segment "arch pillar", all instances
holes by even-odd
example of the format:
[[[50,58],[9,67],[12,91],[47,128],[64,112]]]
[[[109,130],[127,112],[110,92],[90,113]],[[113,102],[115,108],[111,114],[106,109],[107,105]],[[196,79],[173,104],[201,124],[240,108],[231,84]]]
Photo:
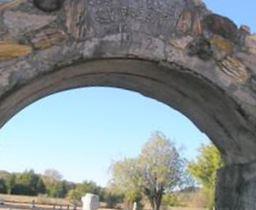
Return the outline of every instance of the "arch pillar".
[[[256,209],[256,161],[253,162],[242,164],[236,164],[227,166],[223,168],[218,171],[218,176],[216,190],[216,210],[251,210]]]

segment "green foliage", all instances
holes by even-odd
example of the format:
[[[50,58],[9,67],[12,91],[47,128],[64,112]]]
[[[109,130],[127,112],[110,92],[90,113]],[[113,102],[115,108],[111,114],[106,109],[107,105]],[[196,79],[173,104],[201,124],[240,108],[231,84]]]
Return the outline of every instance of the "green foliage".
[[[94,193],[100,195],[100,199],[103,195],[104,190],[93,182],[85,182],[81,184],[76,184],[62,180],[62,176],[57,170],[53,169],[49,169],[45,171],[44,175],[36,174],[33,170],[25,171],[22,173],[9,173],[4,171],[0,171],[0,193],[4,193],[20,195],[31,195],[35,196],[41,194],[48,195],[46,196],[57,198],[64,198],[68,196],[71,200],[80,201],[81,197],[88,193]]]
[[[47,189],[47,194],[49,197],[60,198],[65,198],[68,192],[68,187],[66,182],[64,181],[61,181],[57,182],[51,183],[53,184],[49,186],[48,184]]]
[[[57,170],[53,169],[49,169],[45,171],[44,175],[36,174],[33,170],[25,171],[22,173],[9,173],[4,171],[0,171],[0,193],[4,193],[20,195],[31,195],[35,196],[40,194],[44,194],[50,197],[57,198],[63,198],[67,197],[71,200],[76,201],[80,201],[81,197],[88,193],[94,193],[100,195],[101,200],[103,195],[104,190],[93,182],[84,182],[81,184],[76,184],[62,180],[62,176]],[[113,198],[109,194],[109,200],[115,200],[114,195]]]
[[[29,170],[31,171],[26,171],[21,174],[17,175],[15,180],[15,184],[13,187],[12,192],[13,194],[26,195],[37,195],[40,193],[45,193],[45,186],[42,179],[41,179],[40,175],[36,174],[35,174],[33,170]]]
[[[163,196],[163,200],[162,202],[164,206],[174,207],[181,206],[181,203],[178,196],[172,193],[169,193]]]
[[[16,175],[14,174],[10,174],[12,175],[7,176],[5,181],[7,189],[7,193],[10,194],[12,194],[14,188],[16,183]]]
[[[214,205],[216,180],[217,170],[223,166],[223,162],[221,158],[220,154],[218,150],[215,146],[211,145],[207,145],[209,146],[202,146],[200,149],[200,154],[197,158],[195,162],[191,162],[188,167],[188,170],[191,174],[203,187],[204,192],[208,195],[209,201],[209,206],[208,204],[209,209],[213,209]]]
[[[141,192],[147,197],[152,207],[152,209],[157,210],[160,208],[162,197],[165,191],[171,191],[178,186],[182,179],[183,175],[183,165],[184,161],[180,157],[178,152],[173,143],[160,132],[155,132],[151,137],[147,143],[143,147],[141,153],[138,158],[130,159],[124,159],[124,160],[115,162],[112,167],[112,174],[113,178],[112,181],[115,186],[124,193],[126,198],[129,197],[131,202],[135,202],[137,198],[141,198]]]
[[[0,179],[0,193],[4,194],[7,193],[7,187],[4,179]]]
[[[77,184],[77,185],[74,189],[70,190],[67,196],[70,201],[74,203],[79,202],[80,202],[82,196],[83,197],[86,193],[101,194],[101,188],[98,186],[93,182],[88,182],[86,181],[81,184]]]
[[[106,207],[109,208],[114,208],[116,207],[118,203],[122,203],[123,201],[123,199],[124,195],[120,193],[114,192],[109,191],[111,190],[103,190],[102,195],[101,193],[102,201],[106,203]]]
[[[46,187],[46,191],[48,196],[50,197],[57,198],[65,198],[70,190],[74,188],[75,186],[75,185],[69,182],[65,181],[62,180],[62,175],[57,170],[53,169],[48,169],[44,172],[43,179],[44,183]]]
[[[125,200],[130,203],[136,202],[139,203],[142,199],[142,195],[139,191],[133,190],[134,191],[130,190],[132,191],[127,191],[125,194]]]
[[[141,182],[141,178],[137,159],[123,159],[125,160],[115,162],[111,169],[113,178],[112,181],[112,187],[116,189],[115,190],[120,192],[124,194],[125,200],[132,203],[136,201],[137,197],[141,197],[137,195],[140,194],[140,190],[139,183]]]

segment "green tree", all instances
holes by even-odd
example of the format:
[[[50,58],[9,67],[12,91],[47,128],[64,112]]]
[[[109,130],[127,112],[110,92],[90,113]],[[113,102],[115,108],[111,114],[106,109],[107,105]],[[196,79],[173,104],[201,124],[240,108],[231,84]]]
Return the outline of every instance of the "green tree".
[[[7,193],[7,188],[6,183],[4,179],[0,179],[0,193],[4,194]]]
[[[68,187],[65,181],[61,181],[59,182],[55,182],[50,186],[48,186],[47,191],[47,193],[49,197],[60,198],[65,198],[68,192]]]
[[[54,169],[47,169],[44,173],[43,177],[43,181],[46,187],[47,196],[57,198],[65,198],[68,192],[72,187],[67,181],[62,180],[62,176],[59,171],[58,171]]]
[[[77,184],[77,186],[73,189],[69,191],[67,196],[70,201],[74,203],[79,202],[83,196],[87,193],[100,194],[101,192],[101,188],[94,183],[95,182],[90,181],[90,182],[85,181],[81,184]]]
[[[135,202],[139,202],[141,198],[141,190],[139,184],[141,178],[140,175],[138,161],[137,159],[123,159],[125,160],[118,161],[113,164],[111,168],[112,172],[112,179],[111,188],[115,191],[124,194],[124,198],[125,202],[129,205],[131,205]]]
[[[199,155],[195,161],[190,163],[188,167],[188,170],[191,174],[203,187],[204,192],[208,195],[209,201],[208,208],[210,209],[214,209],[215,191],[215,190],[217,170],[223,166],[223,161],[218,150],[215,146],[211,145],[207,145],[207,146],[203,145],[200,149],[200,153]]]
[[[171,193],[167,193],[169,194],[165,194],[163,197],[163,204],[168,207],[170,206],[172,207],[176,207],[181,205],[181,201],[180,203],[178,195]]]
[[[7,192],[8,194],[12,194],[14,188],[16,184],[16,176],[15,174],[11,174],[7,177],[6,178],[6,182],[5,180],[6,184]]]
[[[138,158],[131,159],[127,159],[114,163],[112,167],[112,174],[113,178],[112,182],[124,192],[134,194],[141,192],[147,197],[150,203],[153,210],[159,210],[164,192],[170,192],[181,183],[183,175],[184,161],[180,156],[177,150],[172,142],[160,132],[155,132],[151,137],[148,142],[144,145],[140,154]]]
[[[45,193],[45,187],[40,175],[36,174],[33,170],[29,170],[17,175],[16,176],[15,184],[12,191],[13,194],[28,195],[37,195],[41,193]]]
[[[101,197],[102,202],[105,202],[107,208],[111,208],[111,209],[115,208],[118,203],[123,203],[123,201],[124,195],[121,193],[111,189],[112,188],[105,188],[101,193],[101,195],[102,199]]]

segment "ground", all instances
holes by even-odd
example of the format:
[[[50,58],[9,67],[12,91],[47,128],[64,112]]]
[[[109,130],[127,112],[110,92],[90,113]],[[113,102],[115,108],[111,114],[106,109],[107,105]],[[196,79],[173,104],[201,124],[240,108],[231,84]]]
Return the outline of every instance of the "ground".
[[[41,210],[45,209],[47,210],[54,209],[54,206],[56,210],[69,210],[67,209],[73,210],[74,206],[71,204],[65,199],[56,199],[41,197],[26,196],[22,196],[6,195],[0,194],[0,202],[4,202],[4,204],[0,206],[0,210],[27,210],[32,209],[32,203],[33,199],[35,201],[35,205],[34,209]],[[205,210],[207,209],[201,208],[188,208],[178,207],[175,207],[171,208],[165,208],[162,210]],[[108,210],[104,207],[104,203],[101,203],[101,208],[98,210]],[[75,209],[80,210],[83,208],[79,206]]]

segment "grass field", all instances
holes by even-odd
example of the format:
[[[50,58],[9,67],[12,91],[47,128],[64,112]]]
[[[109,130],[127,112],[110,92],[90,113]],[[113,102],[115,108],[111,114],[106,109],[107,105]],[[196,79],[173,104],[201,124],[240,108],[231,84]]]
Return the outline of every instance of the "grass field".
[[[49,198],[41,196],[28,196],[10,195],[0,194],[0,200],[2,200],[7,203],[13,203],[32,204],[33,200],[36,204],[49,205],[62,205],[64,206],[71,205],[71,203],[67,201],[69,200],[63,199]]]
[[[44,209],[51,210],[49,209],[61,210],[65,210],[69,209],[70,210],[74,209],[73,205],[67,200],[65,199],[59,199],[43,197],[37,196],[39,197],[33,196],[26,196],[10,195],[0,194],[0,201],[4,202],[4,205],[0,205],[0,210],[18,210],[22,209],[23,210],[32,209],[32,203],[34,200],[35,206],[34,210],[35,209]],[[205,210],[207,209],[201,208],[194,208],[174,207],[172,207],[167,208],[163,208],[166,210]],[[106,210],[104,203],[101,203],[101,208],[98,210]],[[82,210],[81,206],[79,206],[75,208],[78,210]]]

